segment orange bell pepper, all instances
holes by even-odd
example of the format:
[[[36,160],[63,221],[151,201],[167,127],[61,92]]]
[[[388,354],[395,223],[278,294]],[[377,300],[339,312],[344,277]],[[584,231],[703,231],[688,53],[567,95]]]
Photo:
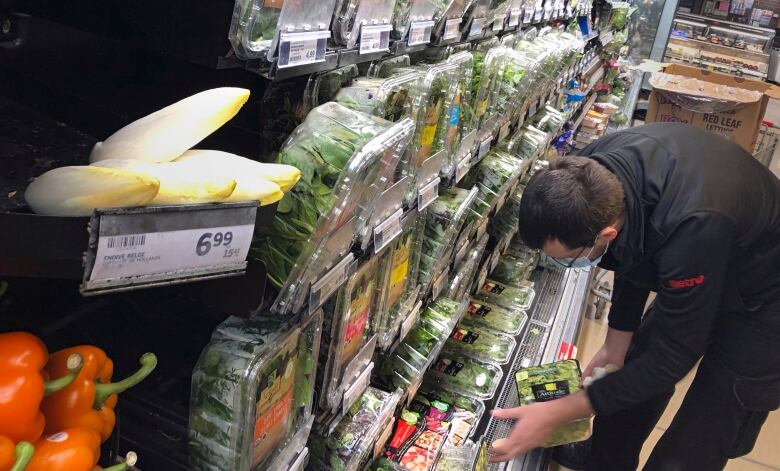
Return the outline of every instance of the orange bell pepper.
[[[27,332],[12,332],[0,335],[0,410],[0,435],[6,437],[15,443],[26,441],[33,442],[39,439],[44,430],[45,422],[44,416],[39,409],[45,395],[54,393],[68,386],[76,377],[81,367],[81,357],[77,355],[63,357],[63,368],[58,370],[58,374],[50,376],[59,379],[47,382],[42,372],[48,358],[47,348],[39,338]]]
[[[13,441],[6,437],[0,435],[0,471],[23,471],[26,467],[33,456],[34,448],[31,443],[24,441],[14,445]]]
[[[104,351],[94,346],[79,346],[66,349],[53,353],[45,370],[52,376],[60,375],[66,368],[66,360],[70,355],[79,354],[83,357],[83,366],[75,381],[60,391],[45,398],[41,405],[41,410],[46,418],[45,433],[53,433],[68,428],[81,428],[93,431],[99,435],[101,442],[107,440],[112,433],[116,422],[115,407],[118,399],[116,395],[137,384],[149,375],[157,366],[157,357],[152,353],[146,353],[140,359],[141,366],[134,374],[119,382],[111,383],[113,364]]]
[[[35,452],[25,471],[92,471],[96,465],[100,456],[100,436],[91,430],[75,428],[69,428],[60,432],[46,436],[35,443]]]
[[[137,461],[137,455],[131,451],[126,456],[125,462],[112,466],[108,468],[103,468],[97,465],[92,471],[126,471],[130,467],[134,466]]]

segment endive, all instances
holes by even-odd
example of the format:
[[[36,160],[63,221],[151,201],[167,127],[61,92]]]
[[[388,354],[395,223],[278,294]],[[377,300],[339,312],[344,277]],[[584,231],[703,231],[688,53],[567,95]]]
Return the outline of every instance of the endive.
[[[95,208],[133,207],[150,203],[158,193],[159,180],[145,172],[139,172],[128,169],[85,166],[73,166],[54,169],[45,173],[33,181],[25,192],[25,199],[32,210],[39,214],[55,216],[90,216]]]
[[[237,114],[239,110],[249,97],[249,90],[238,88],[224,87],[209,90],[196,94],[157,111],[128,125],[117,131],[104,141],[96,144],[91,152],[90,161],[95,162],[110,159],[133,159],[151,162],[168,162],[175,159],[219,128]]]
[[[236,175],[255,175],[278,184],[282,192],[287,192],[297,183],[301,176],[300,170],[294,166],[281,164],[262,163],[237,155],[225,152],[213,150],[197,150],[193,149],[186,152],[175,161],[180,162],[186,162],[209,167],[214,169],[221,168],[225,169]]]
[[[151,163],[139,160],[123,159],[109,159],[92,164],[93,167],[100,168],[126,169],[146,174],[159,180],[159,191],[150,204],[157,205],[171,205],[222,202],[231,196],[236,186],[236,180],[226,175],[222,172],[214,172],[202,167],[179,162]]]

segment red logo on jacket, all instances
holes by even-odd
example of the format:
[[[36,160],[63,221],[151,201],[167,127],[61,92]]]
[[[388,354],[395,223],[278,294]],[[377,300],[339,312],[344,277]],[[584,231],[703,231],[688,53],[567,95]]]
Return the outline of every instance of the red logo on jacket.
[[[694,277],[680,280],[669,280],[669,284],[671,288],[677,289],[682,288],[688,288],[696,286],[703,284],[705,279],[704,275],[699,275]]]

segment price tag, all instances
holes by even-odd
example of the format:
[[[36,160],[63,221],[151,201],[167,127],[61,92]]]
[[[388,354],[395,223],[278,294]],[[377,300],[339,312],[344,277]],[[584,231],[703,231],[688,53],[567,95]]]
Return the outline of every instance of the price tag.
[[[361,28],[360,44],[359,49],[359,54],[365,54],[385,51],[389,49],[390,32],[392,28],[392,25],[386,24],[380,25],[363,25]]]
[[[325,61],[325,54],[327,41],[330,36],[330,31],[315,31],[317,32],[280,33],[279,50],[277,66],[280,69]]]
[[[434,201],[438,196],[438,187],[441,179],[437,177],[432,181],[426,185],[421,188],[418,193],[418,211],[422,211],[424,209]]]
[[[479,146],[478,158],[481,159],[489,152],[491,145],[492,141],[492,137],[488,137],[488,138],[482,141]]]
[[[468,239],[464,239],[463,244],[462,242],[461,246],[456,253],[454,259],[454,266],[458,266],[465,256],[470,242]]]
[[[498,142],[502,141],[508,136],[510,129],[510,122],[506,122],[500,129],[498,137]]]
[[[312,285],[310,295],[309,308],[310,312],[314,312],[321,305],[342,285],[346,282],[355,264],[353,254],[349,253],[333,268],[321,278]]]
[[[304,447],[299,453],[296,457],[294,461],[289,465],[288,471],[302,471],[307,462],[309,452],[307,447]]]
[[[521,365],[522,368],[527,368],[529,367],[531,362],[530,358],[527,358],[527,357],[522,360]]]
[[[482,238],[485,234],[487,229],[488,224],[488,220],[487,219],[478,227],[477,232],[477,238],[478,240]]]
[[[419,318],[420,313],[422,305],[422,301],[418,301],[408,315],[401,325],[400,328],[399,340],[403,340],[415,324],[416,325]]]
[[[162,282],[184,282],[200,278],[242,273],[246,267],[246,259],[254,230],[257,208],[256,203],[238,203],[224,206],[207,205],[180,207],[96,210],[90,225],[90,244],[85,260],[85,271],[81,288],[82,294],[128,289],[134,286],[151,285]]]
[[[347,389],[344,393],[343,397],[342,406],[344,411],[348,411],[367,388],[369,383],[370,377],[374,365],[373,362],[368,364],[364,370]]]
[[[476,130],[472,130],[462,138],[461,145],[460,149],[461,153],[460,155],[465,155],[465,153],[471,153],[475,143],[477,134]]]
[[[503,30],[505,18],[496,18],[493,22],[492,27],[492,31],[497,32],[499,32]]]
[[[474,18],[471,23],[468,35],[468,38],[472,38],[481,35],[483,31],[486,20],[485,18]]]
[[[441,293],[448,279],[449,269],[445,269],[437,278],[434,282],[432,288],[432,298],[437,299]]]
[[[401,233],[401,218],[403,214],[403,210],[399,208],[396,212],[374,228],[374,253],[377,254]]]
[[[537,23],[541,21],[544,13],[544,9],[542,8],[536,8],[534,12],[533,22]]]
[[[510,11],[509,16],[508,23],[508,27],[514,27],[519,25],[523,12],[521,9],[514,9]]]
[[[535,10],[533,7],[529,7],[524,10],[523,20],[523,24],[530,24],[532,21],[534,17]]]
[[[471,167],[471,160],[472,156],[469,151],[464,158],[459,161],[456,168],[455,177],[455,183],[460,182],[464,176],[468,173]]]
[[[419,21],[411,23],[408,39],[408,46],[413,46],[421,44],[426,44],[430,42],[431,35],[434,24],[434,21]]]
[[[455,39],[460,36],[460,32],[459,27],[462,22],[462,18],[454,18],[446,21],[445,26],[444,32],[442,38],[444,40]]]

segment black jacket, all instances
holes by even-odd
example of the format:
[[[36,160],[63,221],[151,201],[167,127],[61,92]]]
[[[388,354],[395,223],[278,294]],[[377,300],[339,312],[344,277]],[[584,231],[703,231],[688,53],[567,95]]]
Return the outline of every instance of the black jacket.
[[[657,318],[659,328],[653,335],[649,349],[621,370],[593,384],[588,390],[589,398],[597,414],[611,414],[669,390],[692,368],[705,351],[715,317],[725,311],[741,312],[748,323],[752,314],[766,305],[780,303],[780,180],[740,147],[706,131],[678,124],[652,124],[608,135],[587,147],[580,154],[594,159],[614,173],[623,184],[626,194],[626,222],[599,266],[616,272],[614,290],[609,318],[610,327],[627,332],[638,329],[650,290],[657,293],[652,315]]]

